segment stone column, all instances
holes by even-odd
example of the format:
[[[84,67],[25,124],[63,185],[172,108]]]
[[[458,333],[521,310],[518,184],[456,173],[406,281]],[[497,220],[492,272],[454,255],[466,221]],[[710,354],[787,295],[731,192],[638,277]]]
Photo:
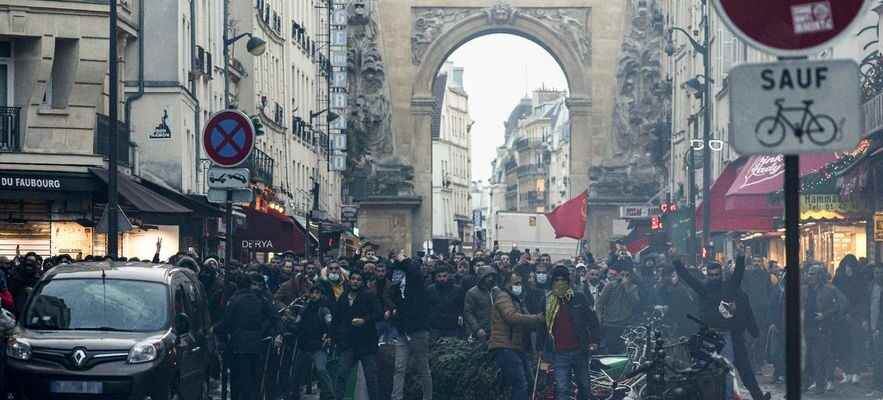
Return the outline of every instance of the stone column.
[[[422,198],[422,202],[416,213],[412,227],[412,252],[422,249],[423,242],[432,238],[432,146],[432,134],[431,130],[432,124],[432,117],[437,101],[430,95],[414,95],[411,100],[412,132],[406,133],[412,143],[410,148],[400,148],[398,153],[411,155],[411,164],[414,168],[415,173],[414,180],[414,190],[416,195]]]
[[[570,146],[571,146],[569,178],[570,184],[570,191],[569,196],[573,198],[589,187],[589,169],[593,159],[598,160],[595,150],[597,133],[590,131],[592,100],[587,97],[568,97],[566,103],[570,116],[571,128]],[[586,223],[586,230],[588,234],[590,224]]]

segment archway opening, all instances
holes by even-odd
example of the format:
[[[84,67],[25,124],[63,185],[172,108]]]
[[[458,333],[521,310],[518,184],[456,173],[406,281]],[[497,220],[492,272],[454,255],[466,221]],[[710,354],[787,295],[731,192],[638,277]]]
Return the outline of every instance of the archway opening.
[[[490,250],[496,244],[506,252],[515,244],[533,249],[542,246],[534,240],[518,236],[529,228],[543,230],[545,221],[537,217],[570,198],[570,116],[566,104],[570,86],[564,70],[553,54],[535,41],[511,33],[489,33],[469,39],[453,49],[439,66],[432,82],[432,95],[435,101],[432,123],[432,239],[424,244],[424,251],[451,256],[458,250],[468,254],[480,250]],[[497,217],[511,214],[517,216],[500,222]],[[525,230],[516,228],[523,222]],[[567,245],[569,252],[576,247]]]

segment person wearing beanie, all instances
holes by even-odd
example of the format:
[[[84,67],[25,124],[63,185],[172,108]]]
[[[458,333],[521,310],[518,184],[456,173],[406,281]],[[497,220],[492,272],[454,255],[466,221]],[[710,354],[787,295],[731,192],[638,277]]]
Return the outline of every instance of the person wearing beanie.
[[[558,265],[551,272],[551,290],[547,296],[544,307],[545,327],[545,351],[549,356],[554,372],[556,398],[561,399],[571,398],[574,382],[579,390],[577,400],[587,400],[592,398],[592,390],[589,378],[589,367],[592,351],[597,350],[600,325],[597,317],[583,291],[573,291],[570,272],[564,265]]]

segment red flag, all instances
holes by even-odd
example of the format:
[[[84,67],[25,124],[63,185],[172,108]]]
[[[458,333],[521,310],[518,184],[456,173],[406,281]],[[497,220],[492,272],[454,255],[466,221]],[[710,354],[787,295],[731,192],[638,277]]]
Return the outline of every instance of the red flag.
[[[583,193],[559,206],[551,212],[544,214],[555,231],[556,238],[568,237],[579,240],[583,238],[587,219],[587,190]]]

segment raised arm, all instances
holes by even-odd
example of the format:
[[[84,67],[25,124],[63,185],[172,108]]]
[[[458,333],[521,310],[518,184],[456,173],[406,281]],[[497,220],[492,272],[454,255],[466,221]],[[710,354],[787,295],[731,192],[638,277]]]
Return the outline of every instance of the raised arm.
[[[674,259],[673,264],[674,268],[679,278],[685,282],[690,288],[698,294],[704,293],[704,287],[702,283],[691,274],[689,273],[680,260]]]

